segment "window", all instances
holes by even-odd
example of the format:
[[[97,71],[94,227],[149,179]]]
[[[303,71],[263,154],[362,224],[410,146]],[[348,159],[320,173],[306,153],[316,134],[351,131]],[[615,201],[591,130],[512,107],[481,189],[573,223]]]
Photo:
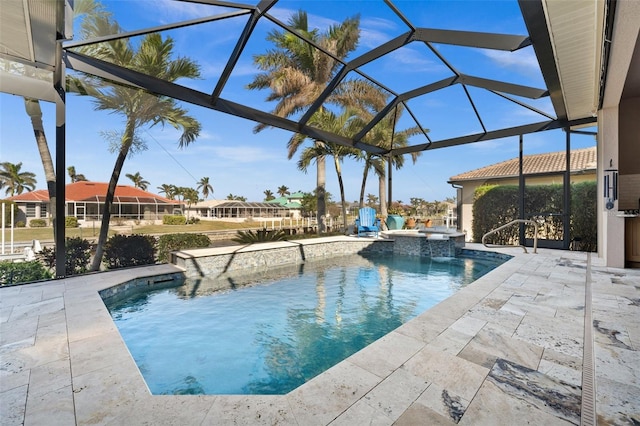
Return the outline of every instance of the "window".
[[[36,217],[36,207],[35,203],[27,203],[26,206],[26,216],[27,218],[31,218]]]
[[[47,205],[43,203],[43,204],[40,205],[40,218],[46,218],[47,216]]]

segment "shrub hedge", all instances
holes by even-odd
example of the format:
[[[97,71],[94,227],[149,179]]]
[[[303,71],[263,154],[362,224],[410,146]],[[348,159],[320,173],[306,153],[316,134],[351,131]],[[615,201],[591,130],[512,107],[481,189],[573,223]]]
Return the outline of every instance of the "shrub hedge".
[[[572,239],[581,240],[577,245],[578,250],[597,252],[597,208],[596,204],[597,196],[597,187],[596,182],[583,182],[572,185],[571,212],[572,210],[571,231]]]
[[[76,217],[72,216],[66,216],[65,219],[65,228],[75,228],[79,226],[78,220]]]
[[[168,225],[182,225],[186,224],[186,217],[182,215],[167,215],[163,216],[163,224]]]
[[[175,234],[166,234],[159,237],[158,244],[158,260],[161,262],[165,262],[169,261],[169,255],[171,251],[194,248],[204,248],[209,247],[210,243],[209,237],[203,234],[181,233],[177,233]]]
[[[65,239],[65,272],[66,276],[80,274],[87,272],[91,255],[91,244],[88,240],[77,237],[70,237]],[[38,259],[48,268],[51,270],[55,269],[56,263],[56,253],[54,248],[45,247],[38,255]]]
[[[155,264],[155,259],[157,248],[157,242],[155,237],[148,235],[136,234],[128,236],[117,234],[109,238],[105,244],[103,262],[108,269],[112,269],[143,265]]]
[[[32,228],[46,227],[47,225],[47,221],[44,219],[33,219],[29,221],[29,226]]]
[[[488,185],[477,188],[474,195],[473,216],[472,230],[476,242],[481,242],[482,235],[501,225],[518,218],[519,190],[518,185]],[[560,240],[563,236],[563,221],[561,215],[549,215],[553,213],[562,212],[564,195],[562,185],[537,185],[525,187],[525,211],[529,213],[527,219],[535,220],[540,223],[538,238]],[[596,181],[588,181],[571,185],[571,214],[570,219],[571,227],[569,231],[571,240],[581,241],[575,248],[582,250],[593,251],[597,250],[596,191]],[[514,244],[519,241],[519,226],[513,226],[500,231],[490,237],[492,243],[501,244]],[[533,228],[525,227],[525,238],[533,238]]]
[[[35,260],[33,261],[18,262],[4,261],[0,261],[0,286],[51,279],[54,275],[46,269],[39,261]]]

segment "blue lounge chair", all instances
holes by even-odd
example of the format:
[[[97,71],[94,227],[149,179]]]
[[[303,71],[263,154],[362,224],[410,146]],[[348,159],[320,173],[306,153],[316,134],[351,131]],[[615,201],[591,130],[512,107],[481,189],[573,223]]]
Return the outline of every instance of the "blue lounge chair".
[[[359,238],[363,234],[369,235],[373,233],[375,237],[378,237],[378,232],[380,228],[380,219],[376,218],[376,212],[374,208],[368,207],[364,207],[359,210],[359,215],[356,221],[356,225],[358,236]]]

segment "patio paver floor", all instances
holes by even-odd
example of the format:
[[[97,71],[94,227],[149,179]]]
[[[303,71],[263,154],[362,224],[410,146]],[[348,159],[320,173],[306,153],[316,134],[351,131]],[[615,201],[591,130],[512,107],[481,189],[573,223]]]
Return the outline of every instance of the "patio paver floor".
[[[75,277],[53,282],[0,288],[0,421],[2,425],[172,424],[187,425],[214,424],[348,425],[371,424],[377,425],[456,424],[463,425],[580,424],[584,344],[594,346],[596,415],[600,424],[640,424],[640,270],[605,268],[595,254],[541,249],[538,254],[524,254],[520,248],[492,250],[514,255],[511,260],[439,304],[295,390],[284,396],[173,396],[151,395],[97,292],[129,279],[177,271],[172,264]],[[585,289],[590,280],[594,341],[584,343]],[[484,250],[482,246],[467,244],[469,248]]]

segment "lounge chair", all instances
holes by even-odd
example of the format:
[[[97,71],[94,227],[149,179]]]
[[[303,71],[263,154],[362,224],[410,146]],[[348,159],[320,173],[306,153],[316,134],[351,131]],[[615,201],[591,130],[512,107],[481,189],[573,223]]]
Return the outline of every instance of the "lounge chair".
[[[359,215],[356,220],[356,224],[357,234],[359,238],[362,234],[368,235],[373,234],[377,239],[378,235],[378,231],[380,230],[380,219],[376,218],[376,212],[374,208],[368,207],[364,207],[359,210]]]

